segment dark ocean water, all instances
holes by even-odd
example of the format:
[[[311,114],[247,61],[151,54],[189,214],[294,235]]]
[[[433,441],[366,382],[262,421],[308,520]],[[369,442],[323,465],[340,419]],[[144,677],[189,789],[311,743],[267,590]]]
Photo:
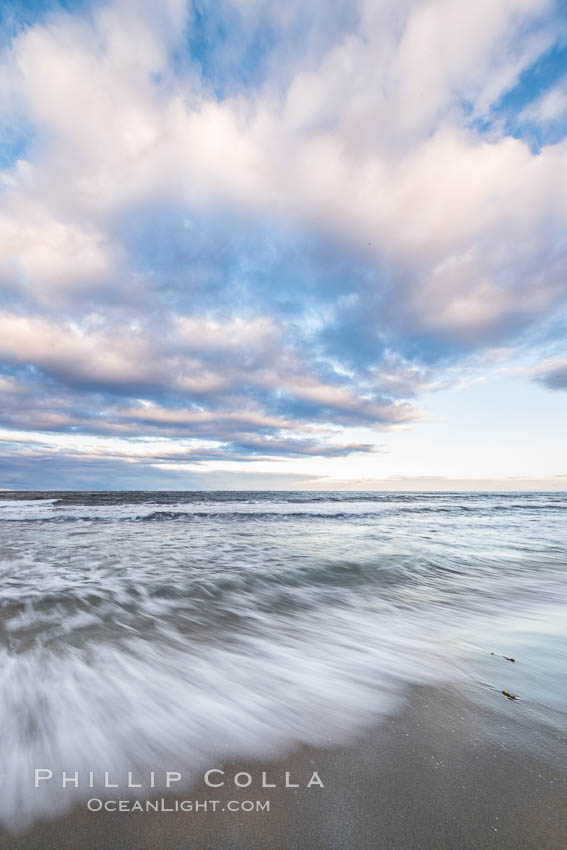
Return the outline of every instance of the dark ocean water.
[[[270,757],[300,743],[324,745],[345,741],[399,707],[412,684],[467,681],[474,673],[470,652],[520,654],[530,661],[524,681],[538,684],[531,697],[544,722],[561,724],[565,717],[567,664],[561,670],[567,593],[567,493],[360,493],[0,492],[1,640],[0,691],[1,721],[0,754],[4,783],[0,815],[10,822],[65,805],[62,795],[47,802],[32,786],[34,767],[103,771],[183,769],[186,774],[229,757]]]

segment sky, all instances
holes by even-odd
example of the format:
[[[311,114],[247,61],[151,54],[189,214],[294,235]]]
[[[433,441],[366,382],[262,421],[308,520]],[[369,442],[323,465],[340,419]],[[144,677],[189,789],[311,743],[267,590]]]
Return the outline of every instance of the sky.
[[[483,490],[567,489],[567,3],[554,0],[131,0],[3,1],[0,12],[0,489],[210,489]]]

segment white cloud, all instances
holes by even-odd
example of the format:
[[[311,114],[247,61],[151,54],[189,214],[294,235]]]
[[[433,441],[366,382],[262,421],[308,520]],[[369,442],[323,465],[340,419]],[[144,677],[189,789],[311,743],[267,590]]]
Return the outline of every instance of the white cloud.
[[[296,435],[323,423],[344,426],[359,416],[379,427],[400,427],[419,416],[404,398],[436,382],[424,365],[402,364],[404,352],[377,353],[365,376],[341,362],[341,352],[325,356],[316,348],[327,327],[350,311],[379,338],[416,337],[472,348],[503,343],[521,328],[550,314],[564,299],[567,142],[547,146],[536,156],[524,142],[497,132],[483,136],[475,126],[557,37],[549,0],[404,0],[357,3],[358,24],[308,61],[296,50],[288,73],[225,98],[214,97],[190,61],[176,62],[186,40],[187,7],[181,0],[159,3],[119,0],[94,6],[90,14],[59,12],[19,34],[0,59],[0,109],[6,118],[24,117],[37,139],[3,175],[0,199],[0,275],[16,306],[0,315],[0,355],[11,368],[33,366],[67,389],[124,393],[113,414],[114,427],[127,427],[138,396],[153,387],[161,396],[145,412],[147,427],[197,425],[195,406],[235,429],[281,430],[287,421]],[[260,291],[255,315],[211,301],[203,306],[188,284],[183,308],[167,299],[167,273],[161,293],[117,224],[152,206],[177,205],[198,218],[218,213],[288,225],[325,237],[376,274],[363,292],[345,279],[344,292],[318,293],[294,324],[284,312],[267,316]],[[285,34],[295,4],[238,4],[250,27],[261,13]],[[563,83],[523,112],[534,120],[555,120],[566,103]],[[37,414],[45,424],[85,423],[84,412],[71,411],[68,401],[50,413],[37,401]],[[294,335],[302,323],[313,327],[313,351],[299,350]],[[275,394],[294,403],[276,413],[268,408]],[[124,299],[120,316],[107,305],[119,294]],[[315,17],[328,9],[315,3]],[[239,410],[248,424],[235,422]]]
[[[471,99],[475,110],[485,110],[551,42],[550,30],[540,26],[527,40],[519,38],[523,27],[550,6],[542,0],[500,0],[476,4],[441,0],[424,4],[385,5],[378,16],[372,4],[362,7],[362,28],[328,51],[317,69],[297,72],[282,100],[276,93],[236,97],[220,103],[206,99],[190,72],[178,80],[168,62],[168,49],[182,36],[183,4],[175,3],[161,9],[121,2],[101,7],[88,23],[79,16],[61,15],[20,35],[3,61],[11,94],[19,99],[30,121],[39,125],[48,140],[36,166],[12,170],[2,205],[4,267],[19,271],[38,293],[64,287],[74,288],[80,278],[105,280],[121,273],[121,246],[113,243],[112,214],[138,201],[165,197],[207,207],[216,203],[236,204],[254,214],[279,216],[323,229],[365,251],[370,260],[387,255],[405,280],[403,297],[416,323],[440,329],[490,326],[518,311],[518,291],[528,313],[539,308],[529,295],[535,279],[524,273],[524,254],[537,259],[557,230],[567,224],[567,202],[561,187],[567,164],[564,144],[534,156],[523,143],[509,137],[482,142],[456,111],[460,99]],[[556,281],[539,282],[541,309],[551,306],[559,295]],[[502,285],[495,270],[505,264],[518,279],[513,286]],[[150,73],[160,71],[170,82],[156,87]],[[494,75],[506,81],[494,90]]]
[[[567,113],[567,77],[564,76],[559,82],[539,96],[536,100],[528,104],[519,114],[518,119],[520,126],[533,124],[544,127],[564,119]]]

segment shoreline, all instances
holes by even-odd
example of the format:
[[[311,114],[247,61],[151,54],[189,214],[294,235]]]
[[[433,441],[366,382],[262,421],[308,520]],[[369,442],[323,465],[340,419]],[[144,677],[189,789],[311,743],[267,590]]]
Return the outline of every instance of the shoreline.
[[[479,681],[475,684],[439,688],[425,686],[415,687],[404,709],[349,745],[325,749],[303,746],[284,759],[225,762],[227,779],[236,771],[247,771],[257,779],[266,770],[270,783],[289,772],[293,781],[317,771],[326,787],[261,789],[256,782],[251,788],[207,788],[202,782],[181,794],[144,794],[144,799],[164,799],[170,808],[182,799],[194,802],[220,801],[220,808],[187,812],[89,812],[85,803],[52,820],[38,822],[23,834],[0,833],[0,850],[98,850],[102,847],[120,850],[173,850],[182,847],[236,850],[306,848],[330,848],[417,850],[477,850],[499,848],[514,850],[563,850],[567,845],[567,750],[561,731],[535,723],[529,701],[509,701],[503,694]],[[229,801],[270,801],[270,811],[227,811]]]

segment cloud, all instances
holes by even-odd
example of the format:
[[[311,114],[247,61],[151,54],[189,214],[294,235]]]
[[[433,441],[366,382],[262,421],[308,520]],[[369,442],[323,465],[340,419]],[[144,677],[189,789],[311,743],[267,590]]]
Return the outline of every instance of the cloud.
[[[567,390],[567,359],[561,360],[547,361],[539,366],[535,372],[535,379],[543,384],[550,389],[555,390]]]
[[[527,136],[507,131],[500,112],[503,99],[523,90],[515,127],[562,120],[564,79],[528,97],[525,76],[563,42],[564,26],[555,4],[546,0],[445,0],[338,3],[330,16],[324,2],[275,4],[266,0],[207,2],[110,0],[72,9],[49,8],[5,38],[0,61],[0,115],[34,143],[10,145],[11,157],[0,177],[0,282],[4,296],[0,324],[0,419],[6,427],[65,434],[216,440],[215,457],[338,456],[372,449],[372,432],[407,427],[423,418],[416,399],[451,381],[469,357],[540,332],[566,307],[565,259],[567,145],[560,133],[534,151]],[[370,431],[369,440],[339,436],[352,427]],[[539,378],[550,387],[561,385],[559,368]]]
[[[563,77],[559,82],[523,109],[519,116],[519,121],[529,123],[545,124],[555,122],[562,118],[567,111],[567,77]]]
[[[175,316],[163,337],[139,327],[109,329],[95,317],[83,324],[50,322],[40,317],[0,314],[0,355],[7,364],[37,370],[58,384],[83,394],[98,392],[137,400],[140,395],[149,392],[173,402],[170,424],[199,426],[199,417],[186,412],[183,421],[175,404],[193,402],[193,414],[201,412],[205,403],[212,411],[223,405],[227,412],[249,408],[253,414],[269,408],[282,416],[292,416],[303,421],[337,421],[347,425],[362,422],[378,429],[413,421],[418,413],[410,403],[379,396],[374,389],[346,386],[343,376],[336,375],[333,384],[312,373],[297,353],[283,343],[278,330],[270,320],[258,318],[250,322],[232,319],[226,324]],[[141,405],[139,417],[160,424],[154,408]],[[221,412],[216,420],[235,421]],[[266,423],[271,419],[265,413],[256,421]],[[271,421],[282,428],[286,425],[272,416]],[[111,405],[105,412],[105,422],[113,410]]]

